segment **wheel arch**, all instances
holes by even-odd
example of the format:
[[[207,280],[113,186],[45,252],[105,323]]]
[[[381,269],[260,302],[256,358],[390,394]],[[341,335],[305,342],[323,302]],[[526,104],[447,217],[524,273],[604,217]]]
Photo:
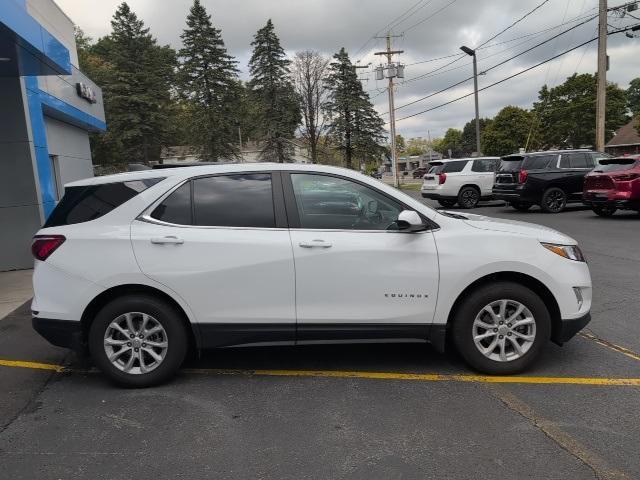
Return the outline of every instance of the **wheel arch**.
[[[196,325],[190,321],[188,316],[184,309],[175,299],[165,292],[152,286],[140,284],[123,284],[106,289],[91,300],[84,310],[81,319],[83,338],[86,341],[90,327],[96,315],[106,304],[115,299],[126,295],[143,294],[153,296],[162,299],[171,305],[178,312],[187,332],[189,340],[189,350],[192,351],[199,349],[200,343],[200,336]]]
[[[501,281],[506,281],[519,284],[528,288],[541,297],[548,310],[551,318],[551,338],[555,338],[557,333],[561,327],[561,315],[558,303],[552,292],[539,280],[527,274],[511,271],[502,271],[488,274],[475,280],[470,284],[458,295],[451,308],[447,318],[445,343],[450,344],[450,330],[457,311],[465,297],[472,291],[488,283],[493,283]]]

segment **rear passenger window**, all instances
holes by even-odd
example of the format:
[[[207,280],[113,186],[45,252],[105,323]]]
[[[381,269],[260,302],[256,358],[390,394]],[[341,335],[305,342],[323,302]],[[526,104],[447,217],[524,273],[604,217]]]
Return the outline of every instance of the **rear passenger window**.
[[[158,220],[174,224],[185,225],[191,225],[193,222],[192,218],[191,197],[191,182],[187,182],[172,193],[151,213],[151,217]]]
[[[550,168],[554,166],[557,159],[557,155],[540,155],[534,156],[526,157],[523,163],[522,168],[526,170],[540,170]]]
[[[123,182],[119,182],[70,187],[66,188],[64,195],[45,223],[43,228],[53,227],[87,222],[103,216],[123,204],[151,186],[162,180],[164,178],[154,178]]]
[[[224,175],[193,179],[194,224],[202,226],[255,227],[266,228],[275,227],[275,220],[271,178],[271,174],[256,173],[252,174],[244,174]]]
[[[472,170],[474,172],[494,172],[496,168],[496,161],[492,159],[479,159],[473,161]]]
[[[568,154],[563,154],[561,160],[560,164],[560,168],[582,169],[591,168],[593,167],[591,159],[587,157],[587,153],[570,153]]]

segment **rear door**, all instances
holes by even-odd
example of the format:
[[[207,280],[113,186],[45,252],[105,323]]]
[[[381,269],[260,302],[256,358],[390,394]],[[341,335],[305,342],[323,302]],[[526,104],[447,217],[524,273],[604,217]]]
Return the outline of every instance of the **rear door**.
[[[593,158],[585,152],[572,152],[568,153],[562,153],[559,166],[563,171],[565,179],[563,183],[565,189],[571,200],[581,199],[584,185],[584,177],[594,168],[595,163]]]
[[[291,243],[286,223],[279,173],[259,172],[243,173],[195,177],[184,183],[154,205],[131,225],[131,237],[135,254],[141,269],[146,275],[170,288],[186,301],[197,319],[205,347],[233,344],[248,344],[266,340],[293,342],[295,333],[294,265]]]

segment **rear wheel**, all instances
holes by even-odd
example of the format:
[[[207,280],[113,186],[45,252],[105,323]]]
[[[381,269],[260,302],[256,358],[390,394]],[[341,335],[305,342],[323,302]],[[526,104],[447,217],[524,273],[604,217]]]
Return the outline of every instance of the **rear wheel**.
[[[531,207],[532,206],[531,204],[521,203],[511,203],[511,207],[512,207],[517,210],[523,212],[528,211]]]
[[[593,206],[592,209],[593,212],[602,217],[610,217],[614,215],[617,210],[617,208],[612,206]]]
[[[168,303],[158,298],[147,295],[130,295],[118,298],[107,304],[97,315],[91,326],[89,333],[89,349],[96,364],[105,375],[118,384],[130,387],[146,387],[162,383],[174,375],[179,368],[186,355],[188,343],[187,333],[178,312]]]
[[[457,202],[461,208],[468,209],[476,207],[480,199],[480,193],[478,189],[474,187],[470,186],[466,186],[461,189],[459,193]]]
[[[566,193],[561,189],[556,187],[552,187],[545,191],[542,198],[541,207],[545,212],[550,213],[558,213],[563,211],[566,205],[567,199]]]
[[[545,304],[537,294],[520,284],[505,282],[499,282],[484,286],[468,295],[458,309],[453,320],[452,332],[454,344],[461,355],[472,368],[487,374],[499,375],[519,373],[529,367],[539,354],[550,336],[551,320]]]
[[[437,201],[442,206],[446,208],[450,208],[454,206],[456,204],[456,200],[446,200],[442,199]]]

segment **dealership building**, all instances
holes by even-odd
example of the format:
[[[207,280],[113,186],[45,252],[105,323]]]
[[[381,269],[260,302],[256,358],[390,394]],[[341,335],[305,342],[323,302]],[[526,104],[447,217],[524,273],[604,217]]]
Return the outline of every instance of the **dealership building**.
[[[30,253],[31,236],[39,229],[62,195],[64,183],[94,175],[93,171],[88,133],[106,130],[101,89],[79,70],[73,23],[52,0],[1,0],[0,15],[0,271],[33,267],[33,260]]]

